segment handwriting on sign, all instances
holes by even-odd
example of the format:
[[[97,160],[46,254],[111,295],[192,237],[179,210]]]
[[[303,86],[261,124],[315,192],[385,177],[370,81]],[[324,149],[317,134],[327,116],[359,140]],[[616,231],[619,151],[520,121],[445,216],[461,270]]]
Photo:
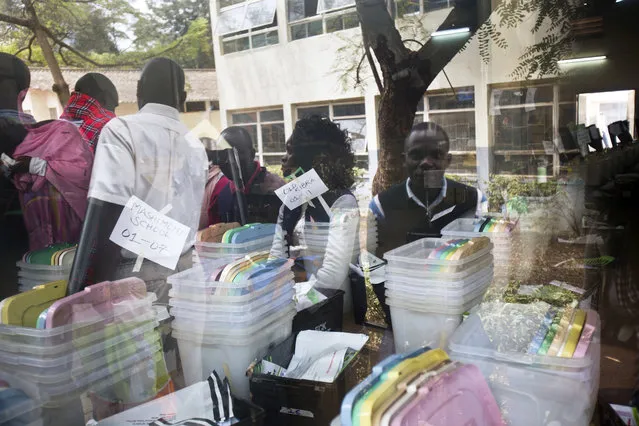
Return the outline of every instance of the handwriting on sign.
[[[276,194],[289,209],[294,209],[307,202],[325,193],[328,189],[315,170],[312,169],[287,184],[275,191]]]
[[[136,197],[132,197],[126,205],[110,237],[113,242],[138,255],[171,269],[175,269],[187,238],[190,232],[190,228],[159,212]]]

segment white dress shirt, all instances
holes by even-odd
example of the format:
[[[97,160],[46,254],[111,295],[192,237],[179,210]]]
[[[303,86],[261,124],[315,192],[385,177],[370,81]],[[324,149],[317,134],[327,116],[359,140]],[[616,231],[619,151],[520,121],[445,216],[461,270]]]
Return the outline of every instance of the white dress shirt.
[[[161,210],[170,203],[173,207],[166,215],[192,229],[184,247],[183,254],[193,245],[198,227],[201,205],[205,187],[208,162],[203,145],[198,139],[189,134],[189,129],[179,121],[179,112],[173,107],[151,103],[146,105],[136,114],[111,120],[102,130],[96,152],[88,197],[119,205],[125,205],[132,195],[136,196],[157,210]],[[133,257],[132,253],[125,253],[125,257]]]

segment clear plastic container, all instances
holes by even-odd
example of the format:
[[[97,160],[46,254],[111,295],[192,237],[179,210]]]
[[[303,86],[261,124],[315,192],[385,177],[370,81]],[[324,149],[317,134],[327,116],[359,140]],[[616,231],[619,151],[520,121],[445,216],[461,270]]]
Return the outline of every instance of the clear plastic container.
[[[71,267],[67,265],[52,265],[32,264],[21,261],[17,261],[16,265],[21,271],[33,273],[43,273],[41,274],[50,273],[61,273],[70,271]]]
[[[64,270],[44,271],[18,270],[18,278],[23,278],[29,280],[49,282],[64,280],[68,279],[70,272],[70,268]]]
[[[254,324],[271,321],[283,312],[295,306],[292,299],[283,299],[276,304],[264,307],[260,309],[242,316],[211,314],[206,314],[200,315],[196,313],[189,313],[185,310],[173,309],[175,317],[172,326],[173,330],[187,331],[191,333],[197,332],[204,335],[211,336],[228,336],[242,333],[246,330],[252,329]]]
[[[292,308],[283,311],[275,316],[244,330],[236,330],[235,333],[224,335],[209,335],[199,332],[192,327],[184,329],[174,328],[173,335],[177,340],[182,362],[185,381],[187,386],[206,379],[214,369],[219,372],[226,372],[233,387],[233,393],[240,398],[250,399],[248,378],[245,373],[250,364],[260,355],[265,353],[269,347],[280,343],[290,336],[292,329],[292,321],[297,312]]]
[[[460,218],[446,225],[441,231],[442,237],[447,238],[467,238],[486,237],[490,238],[495,246],[503,244],[510,244],[510,240],[513,234],[519,231],[517,227],[510,232],[478,232],[474,231],[476,219],[470,218]]]
[[[470,267],[476,260],[485,256],[489,256],[492,249],[492,244],[465,258],[457,260],[428,259],[429,254],[435,249],[452,240],[450,239],[424,238],[405,245],[384,254],[384,259],[388,260],[388,266],[400,270],[410,270],[422,273],[429,272],[452,273],[459,273]]]
[[[496,349],[497,343],[491,340],[485,330],[481,319],[477,313],[471,314],[451,339],[449,347],[450,351],[461,355],[476,358],[490,359],[519,365],[524,367],[567,377],[580,382],[589,382],[593,380],[592,372],[594,366],[599,366],[600,356],[600,322],[598,314],[594,311],[588,310],[586,315],[596,315],[596,326],[595,333],[586,353],[583,358],[566,358],[510,351],[506,352],[501,352]],[[506,329],[511,323],[511,319],[504,315],[502,327]]]
[[[411,352],[421,347],[427,346],[433,348],[445,348],[449,338],[462,321],[462,314],[450,314],[428,313],[415,311],[403,306],[401,303],[394,303],[390,298],[386,300],[390,308],[396,353],[404,353]]]
[[[272,244],[274,238],[273,235],[244,243],[232,244],[234,243],[217,243],[195,242],[195,249],[200,256],[212,258],[233,257],[237,258],[256,251],[269,250]]]
[[[211,261],[205,262],[190,269],[168,277],[167,282],[172,285],[175,290],[181,292],[183,288],[188,287],[189,289],[198,288],[202,289],[203,294],[228,297],[235,297],[248,295],[265,287],[273,282],[286,277],[292,279],[293,275],[290,269],[292,261],[287,262],[283,265],[275,270],[263,273],[253,279],[239,282],[224,282],[216,281],[211,278],[221,266],[229,263],[229,259]]]
[[[31,418],[39,418],[41,415],[41,409],[42,403],[39,399],[39,395],[36,384],[30,383],[10,372],[4,371],[0,371],[0,380],[7,382],[11,388],[18,389],[25,393],[31,399],[23,401],[19,403],[14,403],[8,406],[3,406],[0,410],[0,425],[8,424],[12,420],[23,416]]]
[[[93,338],[94,344],[86,345],[79,345],[73,344],[70,350],[55,356],[37,356],[32,352],[28,352],[24,355],[19,352],[11,351],[12,347],[2,346],[0,349],[0,366],[14,368],[28,369],[30,373],[46,375],[56,370],[70,370],[74,364],[83,359],[86,360],[91,357],[101,357],[102,353],[129,340],[137,338],[145,333],[152,332],[159,324],[154,318],[154,316],[148,316],[145,318],[140,318],[139,324],[127,330],[117,330],[119,334],[105,340],[105,332],[96,332],[96,337]],[[17,349],[25,350],[24,346]]]
[[[438,301],[428,302],[425,300],[420,300],[413,295],[407,295],[403,293],[396,293],[391,290],[387,290],[387,305],[393,304],[399,307],[417,312],[431,314],[431,313],[447,315],[453,315],[462,314],[468,311],[482,302],[487,286],[473,294],[477,297],[469,299],[464,303],[459,303]]]
[[[588,425],[595,408],[599,385],[600,355],[600,322],[597,316],[595,333],[584,358],[566,358],[510,352],[506,353],[498,352],[485,331],[481,321],[477,314],[472,314],[457,330],[449,341],[449,352],[451,359],[473,364],[480,368],[502,410],[505,420],[512,426],[560,425],[577,426]],[[595,311],[587,311],[587,315],[597,315]]]
[[[127,301],[127,309],[121,312],[111,312],[91,320],[48,329],[40,329],[0,324],[0,346],[4,350],[14,352],[53,356],[69,351],[78,340],[86,337],[86,343],[90,345],[90,336],[102,330],[109,324],[115,321],[122,322],[129,318],[135,318],[147,312],[152,311],[152,304],[158,297],[153,293],[148,293],[144,299]]]
[[[231,310],[235,307],[241,308],[245,305],[253,302],[257,299],[267,297],[271,295],[285,290],[293,281],[293,274],[289,272],[287,274],[278,279],[273,280],[265,286],[252,292],[238,296],[219,296],[214,294],[210,294],[211,287],[203,287],[177,284],[173,284],[173,288],[169,292],[170,297],[183,300],[211,304],[229,306]]]
[[[448,273],[450,272],[428,271],[427,273],[406,269],[400,269],[389,264],[385,267],[386,279],[389,280],[400,281],[423,286],[431,286],[436,283],[450,287],[461,287],[455,283],[459,282],[462,286],[466,279],[473,279],[474,275],[480,273],[486,269],[492,267],[494,260],[492,256],[488,255],[479,258],[468,264],[466,268],[460,272]]]
[[[195,302],[181,301],[176,299],[171,299],[171,313],[175,318],[178,328],[181,321],[204,322],[212,328],[223,327],[247,327],[265,317],[266,317],[290,304],[295,296],[295,292],[292,286],[290,290],[268,300],[265,300],[262,304],[247,306],[242,310],[228,311],[217,309],[213,306],[208,307],[204,304],[198,304]],[[217,326],[210,323],[217,323]]]
[[[412,279],[404,280],[399,279],[395,280],[388,278],[385,284],[386,289],[392,294],[402,294],[407,298],[420,299],[429,304],[445,304],[451,306],[456,306],[465,304],[483,294],[489,286],[493,278],[493,269],[490,267],[485,269],[482,273],[472,277],[461,283],[454,283],[458,286],[446,286],[447,282],[433,282],[432,286],[425,282]]]

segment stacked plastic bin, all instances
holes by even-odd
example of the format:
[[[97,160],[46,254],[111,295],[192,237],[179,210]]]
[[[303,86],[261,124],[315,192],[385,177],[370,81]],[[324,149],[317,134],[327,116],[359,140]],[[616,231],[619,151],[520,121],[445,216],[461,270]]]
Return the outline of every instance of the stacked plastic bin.
[[[531,354],[527,348],[538,330],[544,313],[530,309],[529,305],[506,304],[482,304],[477,313],[471,314],[450,338],[449,351],[451,359],[476,365],[486,379],[508,425],[517,426],[551,425],[573,426],[590,424],[597,400],[600,372],[600,322],[598,314],[590,309],[586,311],[590,329],[583,331],[577,349],[572,357]],[[480,317],[483,309],[491,313],[490,318]],[[590,340],[587,345],[581,342],[586,335]],[[509,311],[507,315],[494,314]]]
[[[250,253],[258,251],[267,250],[271,248],[273,241],[273,235],[244,243],[219,243],[197,242],[195,244],[195,249],[193,253],[193,260],[196,263],[210,259],[218,259],[230,257],[232,258],[242,257]]]
[[[508,284],[509,270],[511,258],[513,237],[517,235],[519,231],[518,226],[508,232],[504,231],[498,232],[474,232],[478,219],[468,218],[459,218],[443,228],[441,232],[443,238],[465,238],[486,237],[490,238],[494,246],[492,252],[494,259],[494,274],[495,282],[501,284]]]
[[[290,261],[275,270],[262,274],[257,278],[233,283],[216,281],[217,271],[233,259],[208,260],[193,268],[169,277],[168,282],[172,284],[169,303],[174,320],[172,325],[173,335],[177,340],[186,384],[190,385],[206,379],[213,370],[222,371],[230,378],[235,396],[249,398],[249,383],[245,373],[250,364],[271,345],[279,343],[287,338],[292,332],[292,323],[295,313],[293,277]]]
[[[492,244],[460,260],[428,259],[431,252],[451,240],[447,239],[425,238],[408,244],[386,253],[384,257],[388,262],[386,269],[386,303],[390,305],[396,352],[401,353],[414,350],[422,346],[437,347],[445,347],[449,337],[462,321],[462,315],[470,309],[480,303],[493,277],[493,258],[491,254]]]
[[[137,374],[143,376],[148,374],[148,364],[160,365],[164,363],[161,341],[155,329],[158,325],[152,305],[155,299],[155,294],[147,294],[145,298],[129,300],[115,304],[109,311],[98,314],[89,307],[82,306],[89,314],[80,322],[71,321],[68,325],[46,329],[40,329],[0,324],[0,380],[28,395],[30,401],[15,403],[4,401],[0,408],[0,424],[12,424],[11,419],[24,419],[25,414],[35,419],[33,425],[41,424],[39,407],[54,409],[64,408],[69,404],[78,404],[80,395],[87,391],[97,392],[106,391]]]
[[[344,230],[343,238],[354,242],[351,262],[356,263],[362,248],[374,254],[377,247],[377,228],[374,216],[370,215],[362,215],[354,234],[351,234]],[[306,222],[300,238],[300,248],[304,255],[324,255],[328,242],[330,223],[326,222]]]

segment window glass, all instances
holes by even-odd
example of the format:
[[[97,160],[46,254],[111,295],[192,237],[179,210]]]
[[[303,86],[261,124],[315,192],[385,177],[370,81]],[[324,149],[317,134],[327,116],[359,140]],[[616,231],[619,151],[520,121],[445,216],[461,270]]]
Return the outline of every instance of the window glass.
[[[420,0],[397,0],[396,3],[396,13],[398,17],[402,17],[407,15],[411,15],[420,13]]]
[[[246,28],[253,28],[265,25],[271,24],[274,20],[276,9],[276,0],[259,0],[254,2],[248,3],[246,11],[246,20],[245,24]]]
[[[206,103],[202,101],[198,102],[186,102],[186,112],[194,112],[205,111],[206,109]]]
[[[257,122],[257,113],[236,113],[232,114],[232,120],[234,124],[242,123],[246,123]]]
[[[329,11],[335,9],[356,5],[354,0],[319,0],[317,10],[318,13]]]
[[[365,106],[362,102],[361,104],[356,104],[334,105],[333,108],[333,113],[335,117],[345,117],[352,116],[365,115]]]
[[[289,21],[292,22],[316,15],[317,13],[317,8],[318,0],[288,0],[288,7]]]
[[[455,94],[451,91],[444,94],[428,94],[429,110],[434,110],[438,109],[443,110],[451,109],[474,108],[475,104],[474,99],[474,91],[472,87],[470,88],[463,88],[455,89]]]
[[[494,117],[494,131],[495,149],[508,150],[543,150],[543,141],[552,140],[553,129],[552,120],[552,106],[541,106],[529,111],[526,107],[508,108],[502,108],[500,115]]]
[[[432,11],[447,8],[452,6],[454,2],[451,0],[422,0],[424,1],[424,5],[425,11]]]
[[[329,117],[329,106],[319,106],[317,107],[312,107],[298,108],[297,111],[298,115],[298,119],[305,118],[314,115],[318,115],[322,116]]]
[[[240,31],[246,28],[245,26],[246,4],[238,4],[238,5],[220,12],[217,23],[217,33],[222,35]]]
[[[284,120],[283,111],[281,110],[271,110],[267,111],[261,111],[260,114],[260,120],[264,122],[267,121],[282,121]]]
[[[351,145],[354,152],[365,152],[367,148],[366,143],[366,118],[354,119],[337,119],[336,117],[334,121],[340,125],[341,129],[346,130],[351,140]]]
[[[470,112],[429,113],[429,121],[433,122],[441,126],[447,132],[450,142],[450,147],[451,151],[475,151],[475,111],[468,111]]]
[[[286,151],[285,142],[286,139],[284,129],[284,123],[274,123],[270,124],[262,124],[261,126],[263,149],[264,152],[279,152],[283,153]]]
[[[236,4],[245,2],[245,0],[220,0],[220,10],[233,5]]]

